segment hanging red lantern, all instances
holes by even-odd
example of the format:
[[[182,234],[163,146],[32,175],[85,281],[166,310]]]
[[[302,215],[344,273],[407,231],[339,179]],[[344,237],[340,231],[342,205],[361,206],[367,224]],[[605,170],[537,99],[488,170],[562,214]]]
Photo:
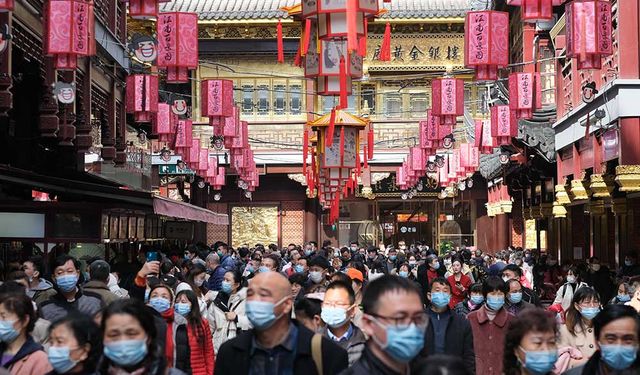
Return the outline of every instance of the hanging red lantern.
[[[488,120],[475,120],[475,147],[478,147],[482,154],[490,154],[493,152],[494,144],[494,139],[492,136],[491,122]]]
[[[233,115],[234,104],[233,89],[233,81],[224,79],[206,79],[201,82],[201,94],[202,116],[209,117],[209,124],[214,127],[214,134],[219,135],[221,134],[220,124],[222,124],[224,119]]]
[[[184,83],[188,82],[189,76],[188,70],[195,70],[198,66],[198,16],[196,13],[178,12],[166,12],[159,15],[157,23],[158,47],[158,67],[167,69],[167,83]]]
[[[319,76],[317,79],[317,94],[323,96],[340,95],[341,93],[340,76]],[[352,81],[351,77],[347,76],[346,79],[346,95],[348,96],[352,95]]]
[[[59,70],[76,70],[78,57],[96,55],[94,28],[95,27],[94,8],[92,0],[48,0],[44,5],[44,48],[46,55],[54,57],[55,68]]]
[[[147,20],[154,20],[157,18],[159,11],[159,3],[163,2],[167,2],[170,0],[128,0],[129,6],[129,16],[134,19]]]
[[[455,125],[457,121],[457,117],[464,115],[464,83],[463,79],[447,78],[435,79],[432,82],[432,113],[440,118],[441,124],[448,125]]]
[[[135,122],[151,122],[153,116],[158,110],[158,78],[156,75],[142,74],[127,75],[126,82],[126,112],[134,114]]]
[[[497,140],[496,145],[499,146],[511,144],[511,138],[516,137],[518,128],[517,124],[518,120],[512,114],[508,105],[497,105],[492,107],[491,108],[491,130],[493,137]]]
[[[498,77],[498,69],[507,67],[509,60],[509,14],[506,12],[492,11],[472,11],[467,13],[465,25],[465,66],[469,68],[476,68],[476,80],[496,80]]]
[[[612,23],[612,19],[611,2],[603,0],[576,0],[567,4],[565,9],[567,52],[567,57],[576,59],[577,63],[577,69],[601,69],[601,60],[603,56],[607,56],[613,54]]]
[[[441,121],[439,117],[433,114],[432,110],[427,110],[426,133],[426,140],[427,140],[432,142],[432,149],[440,148],[444,146],[444,142],[443,141],[445,137],[451,134],[452,130],[451,126],[447,125],[441,125]]]
[[[193,135],[192,126],[192,121],[188,119],[182,119],[177,121],[176,125],[175,136],[175,141],[174,148],[177,153],[186,156],[190,147],[191,147]]]
[[[540,102],[541,96],[541,85],[539,73],[531,73],[519,72],[509,74],[509,107],[514,113],[516,119],[529,119],[533,117],[533,110],[541,108]]]
[[[0,12],[9,12],[14,10],[14,0],[0,0]]]
[[[346,14],[348,10],[352,10],[371,16],[378,14],[379,10],[378,5],[378,1],[374,0],[357,0],[352,4],[348,4],[349,0],[336,1],[334,0],[303,0],[301,4],[302,6],[302,12],[301,14],[303,18],[316,18],[320,14],[330,14],[334,13],[341,14]]]
[[[171,105],[164,103],[158,103],[158,110],[154,118],[152,131],[154,135],[158,135],[158,141],[167,143],[170,141],[172,134],[172,124],[175,120],[175,116],[171,110]]]
[[[538,21],[553,20],[553,6],[560,6],[565,0],[507,0],[507,5],[517,6],[521,6],[521,19],[524,21]]]

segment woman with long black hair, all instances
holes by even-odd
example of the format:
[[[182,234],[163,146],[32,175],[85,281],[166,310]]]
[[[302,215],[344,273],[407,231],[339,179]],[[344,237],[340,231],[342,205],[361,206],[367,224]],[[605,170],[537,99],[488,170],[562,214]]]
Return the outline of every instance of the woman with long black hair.
[[[195,375],[212,375],[215,361],[211,329],[206,319],[203,318],[198,307],[198,300],[194,292],[190,290],[184,290],[177,294],[174,306],[175,312],[183,316],[187,322],[187,330],[189,357],[189,368],[180,369],[190,374]]]
[[[244,280],[239,271],[229,271],[225,273],[221,291],[215,293],[213,300],[208,309],[209,315],[209,320],[213,332],[214,346],[216,353],[218,349],[224,342],[237,336],[243,330],[250,330],[252,326],[247,317],[245,310],[247,291],[244,284]]]

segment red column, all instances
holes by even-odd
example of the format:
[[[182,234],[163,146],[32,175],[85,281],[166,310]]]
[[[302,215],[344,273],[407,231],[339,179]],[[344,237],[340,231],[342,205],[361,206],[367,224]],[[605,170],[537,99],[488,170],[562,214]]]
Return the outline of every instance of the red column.
[[[619,165],[635,165],[640,164],[640,147],[637,146],[640,144],[640,118],[624,118],[620,119],[620,135],[619,139],[620,145],[620,150]]]

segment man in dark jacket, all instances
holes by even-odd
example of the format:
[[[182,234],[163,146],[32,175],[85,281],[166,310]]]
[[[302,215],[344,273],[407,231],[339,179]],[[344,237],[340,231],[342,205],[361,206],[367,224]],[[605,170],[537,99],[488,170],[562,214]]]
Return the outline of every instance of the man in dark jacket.
[[[107,284],[109,279],[110,267],[106,261],[98,259],[91,263],[89,268],[90,280],[83,287],[84,292],[90,292],[98,295],[101,297],[104,304],[106,306],[119,299],[120,297],[113,293],[109,288]]]
[[[515,280],[519,282],[522,278],[522,269],[514,264],[510,264],[503,268],[501,275],[504,282],[506,283],[511,280]],[[522,301],[536,306],[541,307],[540,300],[533,290],[529,288],[522,286]]]
[[[320,348],[322,363],[314,362],[312,341],[315,334],[302,325],[290,319],[292,307],[291,288],[287,278],[276,272],[263,272],[258,274],[250,281],[247,293],[246,313],[254,328],[224,343],[218,351],[215,365],[216,373],[225,374],[318,374],[318,368],[323,367],[322,375],[336,374],[348,367],[347,352],[328,339],[320,336]]]
[[[220,263],[220,258],[218,254],[211,252],[206,258],[206,262],[207,272],[209,276],[205,286],[206,286],[207,290],[220,291],[222,283],[224,276],[227,271]]]
[[[463,360],[465,367],[469,373],[475,374],[475,356],[473,348],[473,336],[471,328],[468,321],[449,309],[448,305],[451,297],[451,287],[445,278],[436,278],[431,283],[431,290],[427,293],[427,297],[430,303],[429,314],[429,318],[430,322],[426,331],[425,344],[420,356],[427,357],[436,354],[444,354],[458,357]]]
[[[430,289],[430,281],[438,277],[444,277],[446,271],[445,267],[441,264],[437,255],[433,254],[427,256],[424,263],[418,267],[417,274],[417,282],[421,287],[424,294]]]
[[[363,313],[361,328],[369,337],[366,347],[359,360],[354,363],[350,368],[341,373],[341,375],[403,375],[409,373],[409,363],[420,353],[424,345],[424,333],[429,319],[424,311],[419,289],[415,282],[398,276],[385,275],[369,283],[363,297]]]

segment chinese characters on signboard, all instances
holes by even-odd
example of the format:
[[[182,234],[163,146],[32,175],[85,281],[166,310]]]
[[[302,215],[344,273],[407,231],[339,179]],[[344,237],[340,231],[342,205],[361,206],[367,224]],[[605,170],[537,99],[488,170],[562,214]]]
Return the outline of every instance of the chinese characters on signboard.
[[[402,34],[400,35],[392,35],[391,48],[391,62],[380,62],[380,52],[382,41],[381,36],[370,36],[367,48],[367,59],[370,66],[375,70],[376,67],[387,70],[403,70],[415,68],[422,69],[432,67],[440,70],[443,66],[462,67],[464,63],[463,53],[464,53],[464,34],[426,34],[422,35],[414,34]]]

